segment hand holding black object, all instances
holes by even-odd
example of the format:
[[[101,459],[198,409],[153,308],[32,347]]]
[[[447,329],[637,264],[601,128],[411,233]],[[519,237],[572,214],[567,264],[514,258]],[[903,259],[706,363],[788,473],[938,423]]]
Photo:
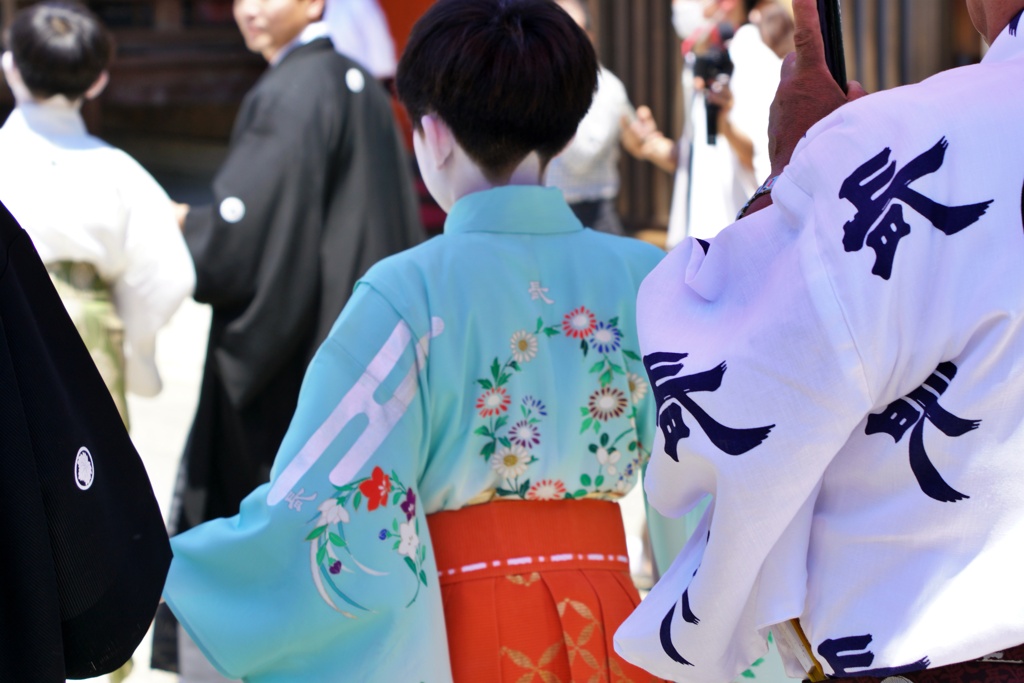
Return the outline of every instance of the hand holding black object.
[[[816,0],[793,0],[795,27],[794,41],[797,49],[785,58],[782,68],[782,78],[771,108],[769,124],[769,151],[772,163],[772,175],[778,175],[788,163],[797,144],[811,126],[842,105],[867,94],[857,81],[850,81],[845,92],[837,83],[828,69]]]

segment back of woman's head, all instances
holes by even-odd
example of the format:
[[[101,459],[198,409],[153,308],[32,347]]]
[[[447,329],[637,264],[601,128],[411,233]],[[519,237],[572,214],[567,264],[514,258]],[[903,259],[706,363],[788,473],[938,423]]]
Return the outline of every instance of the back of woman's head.
[[[30,6],[16,14],[6,34],[6,44],[26,86],[37,98],[61,94],[73,99],[83,96],[109,64],[112,57],[113,43],[109,34],[95,15],[83,6],[65,2],[42,2]]]
[[[536,150],[545,164],[570,141],[591,103],[597,83],[598,62],[593,47],[585,33],[553,0],[438,0],[416,24],[397,69],[397,92],[417,128],[422,115],[435,114],[449,126],[460,145],[488,176],[499,177],[515,168],[528,154]]]

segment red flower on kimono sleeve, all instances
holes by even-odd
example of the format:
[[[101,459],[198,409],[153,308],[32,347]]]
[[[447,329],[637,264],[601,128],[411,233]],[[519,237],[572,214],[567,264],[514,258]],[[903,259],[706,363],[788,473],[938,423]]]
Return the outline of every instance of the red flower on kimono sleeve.
[[[360,492],[367,498],[368,510],[372,511],[381,506],[386,505],[391,489],[391,484],[390,477],[379,467],[375,467],[372,472],[371,477],[363,481],[359,486]]]

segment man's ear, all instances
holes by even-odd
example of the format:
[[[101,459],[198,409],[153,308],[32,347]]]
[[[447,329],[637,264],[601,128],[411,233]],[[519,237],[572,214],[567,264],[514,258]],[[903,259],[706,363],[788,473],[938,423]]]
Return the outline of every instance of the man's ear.
[[[311,22],[322,21],[326,6],[326,0],[307,0],[308,2],[306,16]]]
[[[109,72],[104,69],[83,96],[86,100],[90,100],[99,96],[105,88],[109,82]]]
[[[13,55],[9,50],[5,50],[0,57],[0,64],[6,75],[13,72],[17,72],[17,67],[14,62]]]
[[[455,142],[453,134],[445,122],[437,116],[428,114],[423,116],[419,121],[423,132],[423,142],[432,162],[436,168],[441,168],[447,163],[454,151]]]

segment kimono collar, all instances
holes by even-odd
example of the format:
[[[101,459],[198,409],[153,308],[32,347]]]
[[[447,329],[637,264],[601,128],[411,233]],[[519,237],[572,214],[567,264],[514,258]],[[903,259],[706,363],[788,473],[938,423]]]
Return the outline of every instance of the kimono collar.
[[[445,222],[444,234],[478,232],[525,234],[555,234],[581,231],[584,227],[566,203],[560,189],[529,185],[499,187],[466,195],[455,202]]]
[[[992,44],[982,60],[983,64],[993,63],[1010,60],[1024,56],[1024,15],[1024,11],[1015,15]]]
[[[60,95],[42,102],[26,102],[18,104],[11,113],[12,123],[20,118],[24,125],[40,135],[51,138],[73,137],[84,136],[87,132],[78,104],[69,101]]]
[[[329,30],[327,24],[322,21],[317,21],[306,26],[290,43],[280,50],[271,64],[272,67],[278,64],[290,53],[295,49],[299,47],[307,44],[319,38],[329,37]]]

